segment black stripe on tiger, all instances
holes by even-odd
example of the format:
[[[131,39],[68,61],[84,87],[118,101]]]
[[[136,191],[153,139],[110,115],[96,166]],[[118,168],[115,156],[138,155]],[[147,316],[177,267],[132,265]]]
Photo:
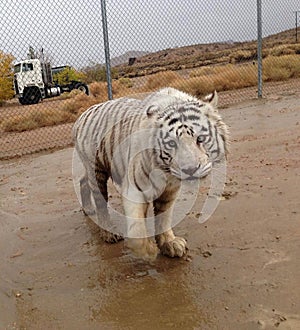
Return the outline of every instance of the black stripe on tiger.
[[[175,118],[171,119],[168,123],[169,126],[171,126],[178,122],[179,120],[179,118]]]
[[[185,118],[188,120],[193,121],[199,121],[200,119],[200,117],[196,115],[189,115]]]
[[[169,157],[164,157],[163,154],[163,147],[160,140],[159,139],[157,140],[159,145],[160,150],[159,155],[160,159],[166,164],[169,164],[165,161],[169,161],[170,157],[170,155],[166,155]]]
[[[183,127],[183,125],[179,125],[181,126],[177,127],[176,134],[177,137],[180,137],[182,135],[182,131],[181,130]]]

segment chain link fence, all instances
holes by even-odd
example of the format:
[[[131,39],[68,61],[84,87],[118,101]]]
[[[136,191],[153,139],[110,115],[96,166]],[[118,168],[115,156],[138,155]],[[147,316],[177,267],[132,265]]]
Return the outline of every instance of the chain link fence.
[[[105,50],[103,32],[103,5],[106,6],[107,29],[106,52],[109,41],[109,54],[112,86],[111,91],[113,98],[125,96],[140,97],[151,91],[167,86],[174,87],[201,98],[215,90],[220,91],[220,106],[257,97],[258,66],[257,57],[257,5],[260,1],[179,1],[110,0],[62,1],[41,2],[36,0],[21,1],[5,0],[0,6],[0,160],[42,150],[67,146],[72,144],[71,132],[72,124],[80,114],[93,104],[102,102],[108,99]],[[264,88],[263,95],[278,91],[278,84],[284,81],[287,90],[294,86],[299,87],[300,65],[300,48],[298,30],[300,3],[295,0],[284,3],[277,1],[265,0],[262,4],[262,20],[263,42],[262,55]]]

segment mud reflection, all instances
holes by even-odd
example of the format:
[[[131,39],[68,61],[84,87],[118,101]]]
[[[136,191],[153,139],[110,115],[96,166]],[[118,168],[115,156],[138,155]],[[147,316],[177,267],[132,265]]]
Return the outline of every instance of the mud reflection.
[[[97,306],[90,307],[90,320],[97,324],[101,323],[101,329],[171,329],[175,328],[188,329],[198,329],[209,322],[195,301],[193,294],[192,282],[189,277],[190,271],[189,272],[190,264],[186,261],[161,257],[151,264],[141,261],[134,260],[130,255],[125,254],[120,256],[120,246],[112,249],[103,249],[103,244],[99,241],[97,249],[99,254],[99,263],[100,267],[97,279],[97,284],[107,292]],[[97,235],[97,229],[94,228],[94,240],[98,240]]]

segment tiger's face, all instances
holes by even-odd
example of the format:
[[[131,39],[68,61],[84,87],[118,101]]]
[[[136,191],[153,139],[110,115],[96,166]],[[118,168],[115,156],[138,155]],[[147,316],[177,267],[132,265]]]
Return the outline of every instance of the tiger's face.
[[[183,104],[173,105],[165,110],[158,117],[157,121],[159,126],[156,138],[157,151],[157,160],[161,168],[182,180],[189,180],[202,178],[209,174],[214,164],[222,160],[226,155],[226,133],[227,128],[217,113],[217,111],[208,104],[204,103],[189,102]]]
[[[205,144],[204,137],[202,137],[202,132],[196,131],[194,126],[178,121],[177,125],[175,125],[167,130],[161,131],[161,137],[159,140],[161,153],[160,157],[164,166],[168,166],[170,173],[180,179],[194,179],[204,177],[210,172],[212,165],[212,160]]]

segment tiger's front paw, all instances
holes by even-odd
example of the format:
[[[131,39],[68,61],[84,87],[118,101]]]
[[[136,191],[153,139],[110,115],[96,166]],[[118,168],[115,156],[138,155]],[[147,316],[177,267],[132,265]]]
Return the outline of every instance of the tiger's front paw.
[[[159,251],[158,247],[157,246],[151,239],[147,238],[130,238],[126,243],[127,246],[131,251],[135,257],[148,261],[154,261],[156,258]]]
[[[175,237],[173,240],[163,243],[160,248],[162,254],[171,257],[182,257],[186,255],[188,249],[187,248],[187,243],[185,239],[181,237]]]

